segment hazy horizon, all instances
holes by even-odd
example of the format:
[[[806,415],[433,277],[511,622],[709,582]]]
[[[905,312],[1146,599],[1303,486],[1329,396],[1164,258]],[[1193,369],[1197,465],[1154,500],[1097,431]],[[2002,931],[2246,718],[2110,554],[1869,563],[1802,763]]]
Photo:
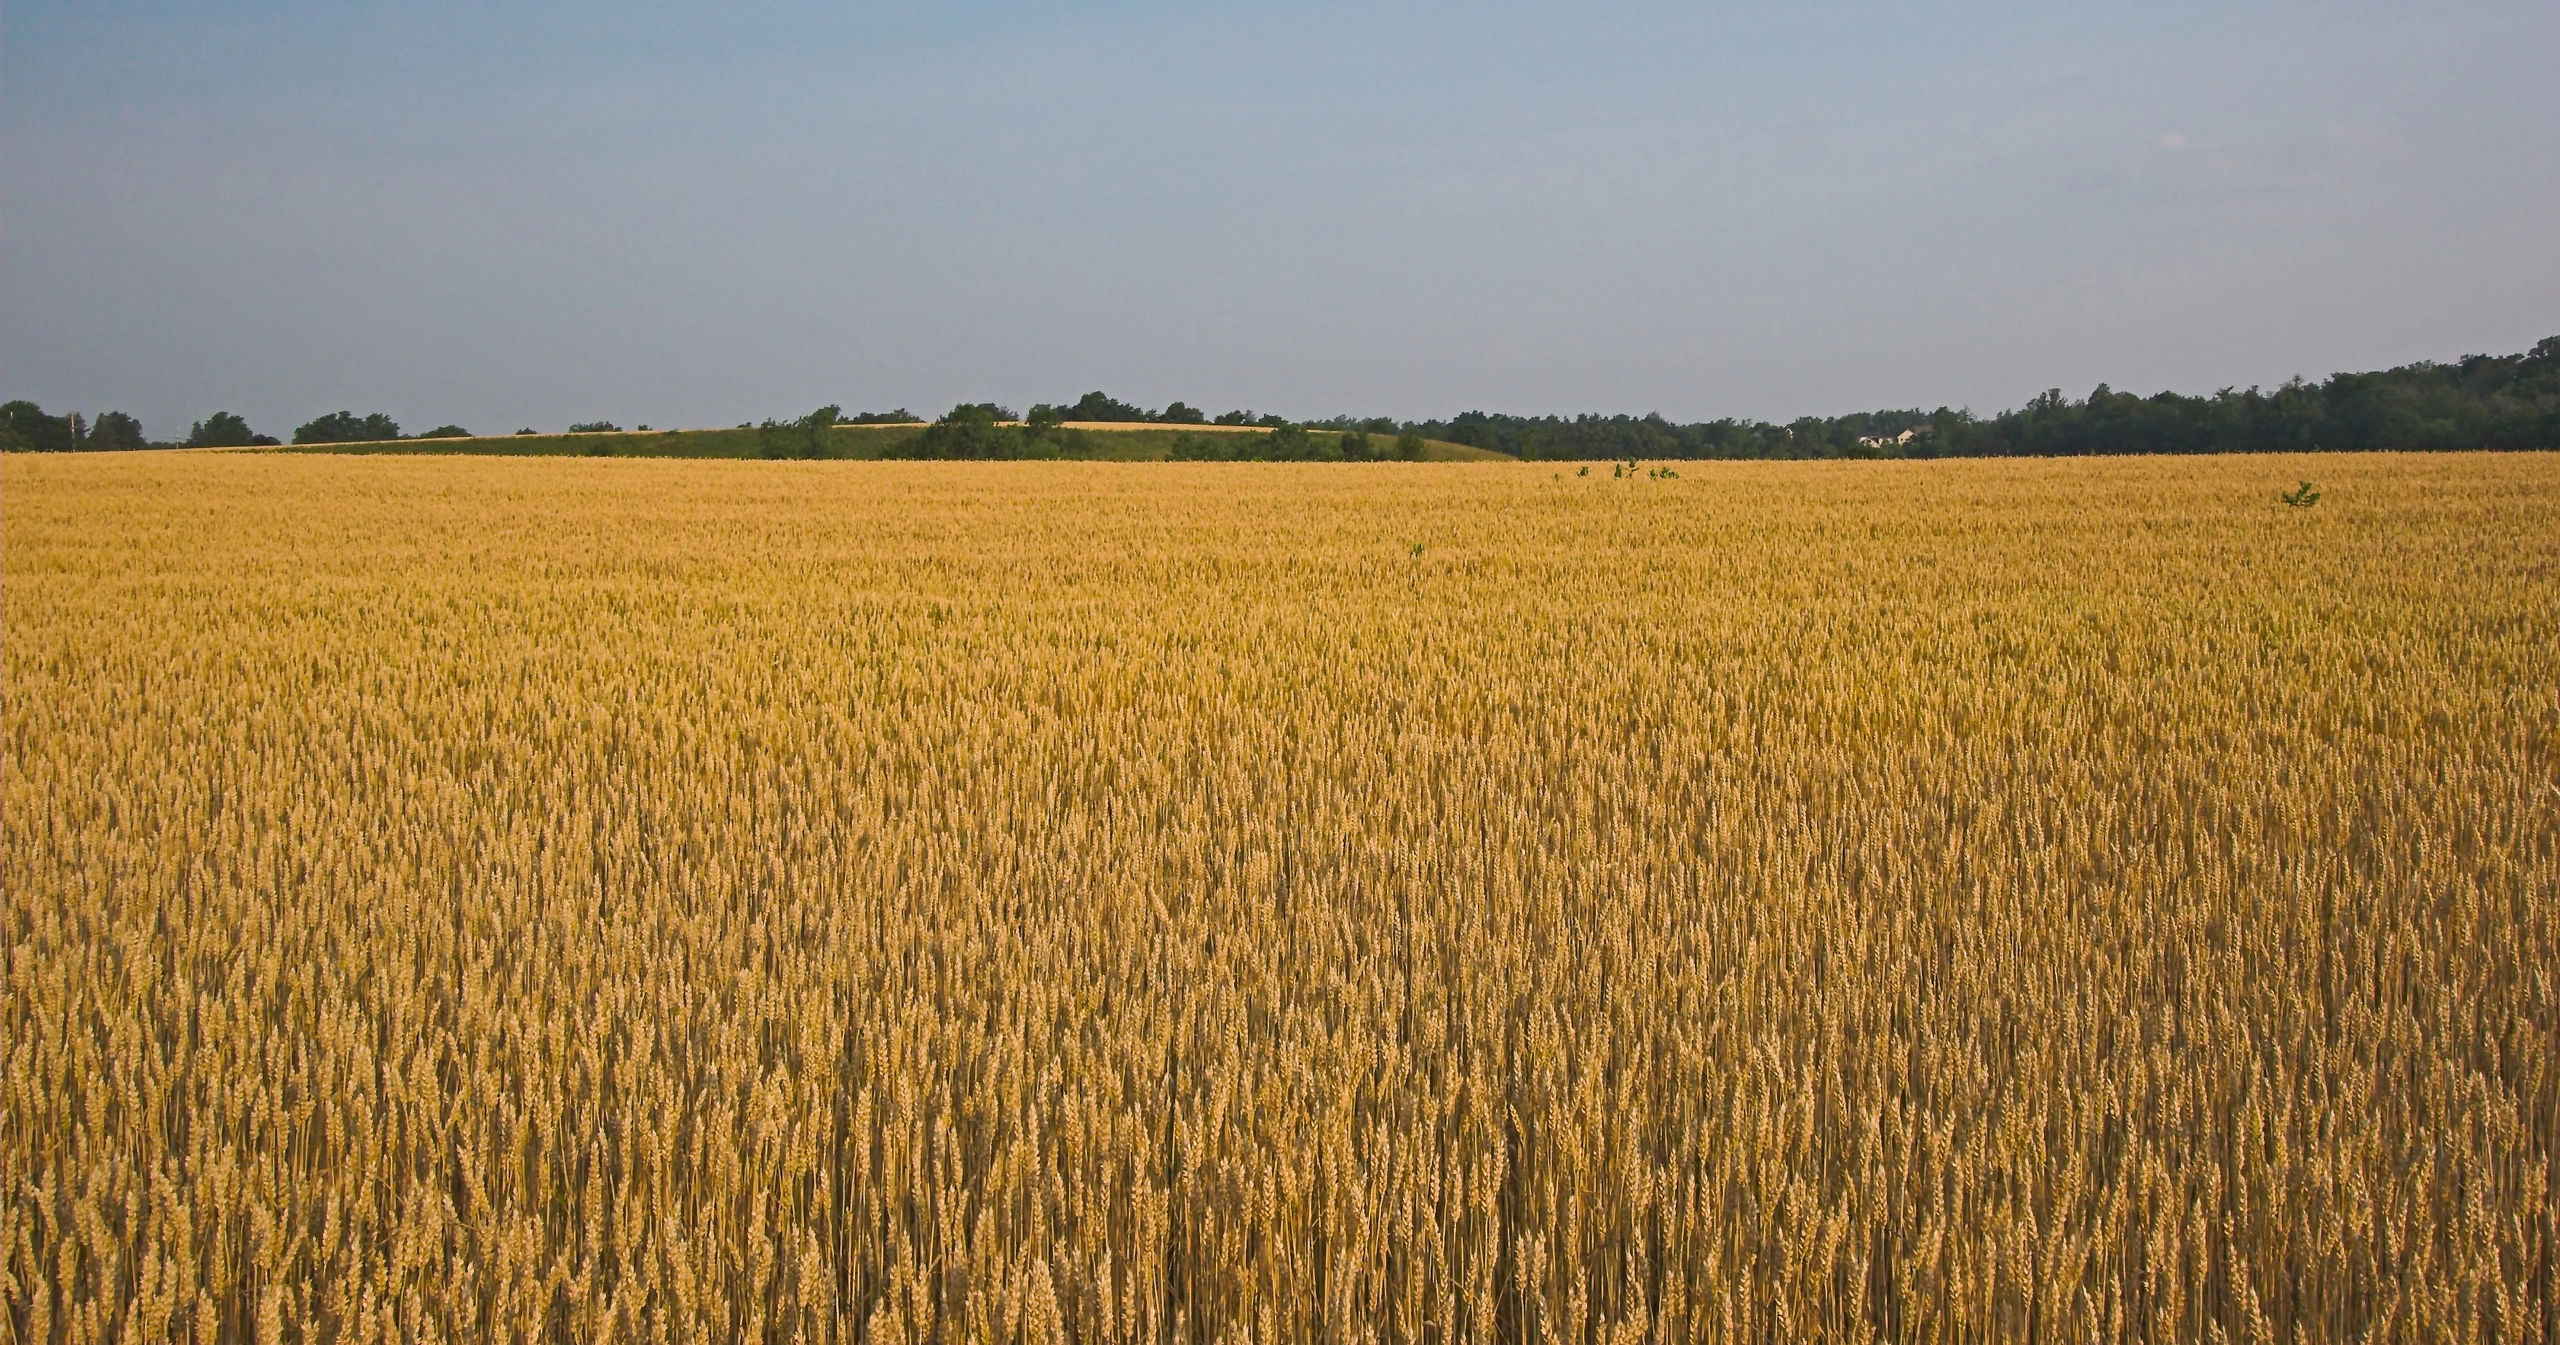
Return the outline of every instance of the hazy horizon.
[[[1829,5],[1708,16],[1673,7],[1386,6],[691,6],[60,3],[0,12],[0,393],[63,411],[129,410],[161,439],[220,409],[273,434],[338,408],[491,433],[594,419],[707,427],[837,405],[932,415],[963,399],[1019,406],[1100,389],[1133,402],[1312,415],[1618,412],[1771,419],[1897,406],[2009,408],[2047,387],[2198,391],[2523,348],[2560,330],[2559,11],[2546,4],[2157,6]]]

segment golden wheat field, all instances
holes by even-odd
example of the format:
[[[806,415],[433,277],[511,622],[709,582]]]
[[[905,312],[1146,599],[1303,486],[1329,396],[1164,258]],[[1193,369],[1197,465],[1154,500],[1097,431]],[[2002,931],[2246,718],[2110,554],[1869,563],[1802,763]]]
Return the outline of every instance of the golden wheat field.
[[[1723,465],[1621,479],[1541,465],[876,464],[98,454],[5,461],[5,796],[0,796],[0,1275],[6,1340],[1030,1342],[2560,1342],[2560,459],[2549,455]]]

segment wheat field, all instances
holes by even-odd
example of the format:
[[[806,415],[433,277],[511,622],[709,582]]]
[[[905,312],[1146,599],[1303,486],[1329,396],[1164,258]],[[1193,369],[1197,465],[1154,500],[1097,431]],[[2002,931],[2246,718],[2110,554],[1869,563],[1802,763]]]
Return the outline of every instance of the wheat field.
[[[1681,466],[1677,479],[1535,465],[882,464],[104,454],[0,462],[5,759],[0,761],[0,1338],[47,1341],[1467,1342],[2560,1341],[2560,457],[2533,455]]]

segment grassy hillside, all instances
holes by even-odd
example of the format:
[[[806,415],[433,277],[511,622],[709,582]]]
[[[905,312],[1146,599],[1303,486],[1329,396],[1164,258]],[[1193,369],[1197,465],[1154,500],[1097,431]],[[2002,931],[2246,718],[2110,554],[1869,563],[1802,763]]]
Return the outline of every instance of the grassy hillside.
[[[762,432],[750,428],[396,440],[362,443],[293,445],[256,451],[281,453],[627,457],[636,458],[744,459],[766,457]],[[1167,459],[1176,436],[1186,433],[1261,435],[1270,431],[1250,428],[1135,425],[1129,427],[1086,425],[1065,428],[1066,458],[1147,462]],[[832,432],[829,458],[855,460],[896,457],[898,447],[922,433],[923,424],[839,426]],[[1509,455],[1442,440],[1425,440],[1425,461],[1509,461]],[[1339,438],[1319,432],[1318,439]]]

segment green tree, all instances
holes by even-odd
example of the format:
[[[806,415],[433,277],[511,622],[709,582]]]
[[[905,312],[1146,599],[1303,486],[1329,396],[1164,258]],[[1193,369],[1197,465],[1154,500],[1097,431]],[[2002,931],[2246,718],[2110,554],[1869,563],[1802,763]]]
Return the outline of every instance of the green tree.
[[[1206,416],[1204,412],[1177,400],[1169,404],[1157,418],[1163,423],[1197,425],[1206,423]]]
[[[466,429],[458,425],[448,424],[426,431],[417,437],[425,439],[459,439],[475,437]]]
[[[1018,458],[1024,456],[1024,435],[1019,429],[1000,423],[1014,419],[1008,411],[992,403],[959,404],[901,448],[900,456],[943,459],[982,460]]]
[[[1111,397],[1097,390],[1086,394],[1074,404],[1060,409],[1060,419],[1066,421],[1109,422],[1144,422],[1150,418],[1147,413],[1135,406]]]
[[[74,445],[71,418],[47,415],[33,401],[15,400],[0,405],[0,450],[26,452],[50,452],[69,451]]]
[[[385,413],[373,413],[360,417],[342,410],[321,416],[297,428],[292,441],[296,444],[316,444],[382,442],[396,440],[401,437],[399,426]]]
[[[94,450],[137,450],[146,447],[146,440],[138,419],[126,413],[111,410],[101,414],[89,432],[88,447]]]
[[[264,437],[256,434],[242,416],[232,412],[218,411],[193,425],[184,443],[189,447],[251,447]]]
[[[768,419],[758,426],[762,456],[778,459],[812,459],[830,456],[831,432],[840,419],[840,406],[827,405],[797,419],[785,422]]]
[[[1265,460],[1280,461],[1308,461],[1318,457],[1313,437],[1304,426],[1284,423],[1273,428],[1269,434],[1258,437],[1260,441],[1254,456]]]
[[[1407,461],[1418,461],[1423,455],[1425,440],[1419,433],[1408,430],[1397,435],[1395,442],[1395,457]]]

